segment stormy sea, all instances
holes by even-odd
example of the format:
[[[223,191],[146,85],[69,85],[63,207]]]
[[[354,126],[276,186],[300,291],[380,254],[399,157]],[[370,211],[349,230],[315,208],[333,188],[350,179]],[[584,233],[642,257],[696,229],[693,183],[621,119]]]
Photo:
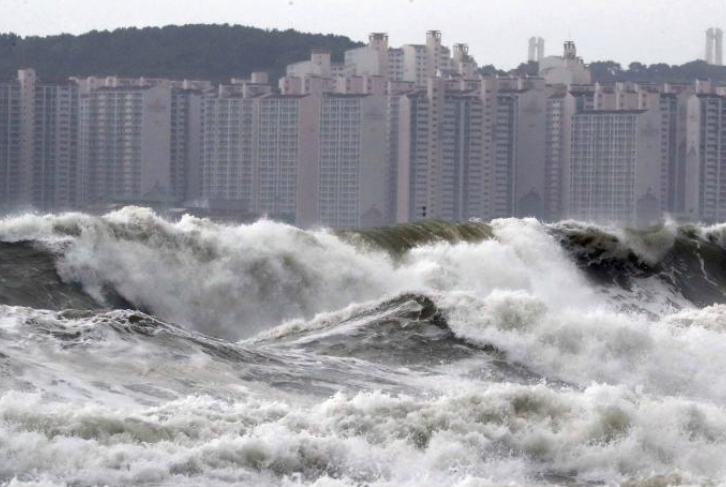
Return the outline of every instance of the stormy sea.
[[[187,216],[171,222],[144,208],[129,207],[103,216],[23,214],[0,219],[0,486],[13,486],[382,486],[625,485],[629,486],[718,485],[726,480],[726,226],[665,225],[640,231],[568,221],[549,225],[528,218],[456,223],[431,221],[361,232],[306,231],[265,219],[249,225],[226,225]]]

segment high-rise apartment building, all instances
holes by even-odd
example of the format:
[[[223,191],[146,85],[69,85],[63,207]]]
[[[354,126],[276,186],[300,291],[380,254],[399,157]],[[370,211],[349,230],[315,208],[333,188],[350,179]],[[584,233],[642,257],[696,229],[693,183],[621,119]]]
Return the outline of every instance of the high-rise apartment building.
[[[322,98],[321,105],[317,171],[318,178],[317,185],[314,191],[317,195],[316,220],[323,225],[336,229],[364,228],[384,225],[387,219],[386,194],[387,187],[386,120],[386,105],[384,97],[376,95],[327,95]]]
[[[535,62],[539,63],[544,59],[545,55],[545,42],[543,38],[539,37],[531,37],[528,42],[528,62]]]
[[[566,91],[551,94],[546,101],[545,154],[544,220],[555,221],[561,219],[563,215],[563,192],[564,188],[563,175],[565,168],[569,167],[572,126],[572,118],[577,110],[577,103],[575,97]]]
[[[399,103],[399,123],[397,187],[397,221],[402,222],[431,218],[457,220],[486,216],[485,188],[487,175],[483,147],[484,116],[482,99],[474,93],[447,93],[445,81],[431,78],[427,91],[421,90],[401,96]]]
[[[687,103],[686,151],[685,184],[685,216],[691,220],[700,220],[708,222],[721,222],[726,220],[726,123],[726,98],[712,93],[701,93],[690,96]]]
[[[195,89],[179,89],[172,89],[171,96],[171,108],[170,112],[171,120],[170,170],[171,190],[173,201],[178,204],[197,198],[201,195],[201,157],[202,125],[201,121],[202,111],[202,93]]]
[[[87,205],[99,205],[137,201],[152,204],[180,204],[201,194],[201,92],[167,80],[124,79],[112,78],[102,83],[95,84],[92,78],[79,83],[81,92],[80,113],[80,163],[83,192],[83,203]]]
[[[92,205],[129,202],[170,203],[174,194],[171,177],[171,88],[155,87],[101,88],[84,95],[81,102],[81,163],[85,185],[84,203]]]
[[[658,114],[646,111],[620,110],[612,111],[581,112],[572,116],[572,132],[569,164],[566,168],[563,188],[565,217],[588,221],[604,221],[625,224],[645,225],[657,222],[661,215],[659,198],[660,194],[661,159],[660,146],[660,118]]]
[[[318,119],[318,102],[314,96],[298,96],[268,95],[257,100],[258,112],[256,119],[255,160],[253,179],[253,211],[293,223],[305,221],[304,214],[311,211],[315,196],[300,189],[306,186],[304,178],[314,178],[312,164]]]
[[[578,57],[575,43],[571,41],[564,42],[563,56],[548,56],[543,58],[539,63],[539,76],[545,79],[546,83],[553,85],[559,84],[564,85],[580,85],[589,84],[592,82],[590,73],[581,57]]]
[[[516,97],[516,158],[512,178],[514,182],[514,202],[513,215],[519,217],[534,217],[542,219],[546,216],[545,202],[546,168],[545,164],[546,142],[546,112],[547,92],[543,79],[532,79],[522,84],[522,88],[508,95]]]
[[[6,208],[28,205],[50,210],[89,205],[105,208],[111,203],[136,203],[166,206],[193,202],[193,208],[222,208],[218,215],[250,219],[264,215],[306,226],[322,224],[334,228],[352,228],[430,218],[451,219],[515,217],[604,219],[634,224],[648,222],[664,211],[679,219],[717,221],[726,217],[726,163],[723,101],[726,89],[704,80],[690,85],[661,85],[628,82],[590,83],[590,74],[572,42],[565,43],[563,55],[540,59],[540,77],[482,76],[465,43],[445,48],[440,31],[428,31],[425,44],[390,48],[387,34],[371,33],[368,45],[346,52],[345,64],[332,63],[329,50],[314,50],[309,60],[291,65],[275,90],[264,72],[214,87],[210,82],[118,77],[75,79],[57,84],[38,79],[32,70],[21,70],[16,80],[0,84],[0,204]],[[541,58],[540,40],[534,37],[529,44],[533,58]],[[716,35],[713,31],[713,57],[716,62]]]
[[[76,208],[79,204],[81,185],[79,166],[79,94],[77,85],[69,83],[38,83],[35,89],[32,167],[32,185],[31,202],[36,208],[61,210]]]
[[[255,98],[209,96],[204,98],[202,114],[202,144],[201,167],[202,181],[201,198],[213,201],[235,201],[241,209],[251,212],[253,208],[252,198],[253,190],[254,138]]]
[[[66,209],[76,207],[78,203],[79,184],[78,159],[78,87],[72,82],[52,83],[39,80],[33,69],[19,70],[17,79],[0,84],[0,192],[0,204],[9,207],[25,206],[43,209]]]
[[[384,33],[372,33],[369,37],[369,42],[367,46],[362,47],[346,51],[345,56],[345,72],[347,76],[377,76],[388,78],[390,60],[388,35]]]
[[[328,94],[324,95],[266,95],[253,98],[231,97],[207,97],[203,104],[202,197],[211,204],[232,203],[249,216],[264,215],[304,226],[322,224],[332,228],[357,228],[384,224],[387,220],[387,148],[386,99],[380,95],[352,94]]]
[[[21,151],[21,118],[22,106],[19,82],[2,82],[0,86],[0,211],[14,207],[21,203],[21,166],[22,162]]]
[[[707,63],[720,66],[723,65],[723,31],[719,28],[709,28],[706,32],[706,40],[705,59]]]
[[[441,31],[427,31],[426,44],[406,44],[399,48],[390,48],[388,35],[384,33],[372,33],[366,46],[350,50],[345,53],[345,61],[341,66],[331,62],[329,51],[312,50],[310,60],[289,65],[285,76],[278,82],[282,94],[311,94],[338,93],[340,84],[344,86],[354,77],[379,78],[383,80],[381,86],[385,86],[387,81],[412,83],[416,88],[425,88],[429,78],[440,75],[449,76],[453,75],[474,80],[478,77],[478,67],[475,60],[469,53],[466,44],[455,44],[453,51],[443,45]],[[373,91],[364,89],[362,93],[374,93]]]

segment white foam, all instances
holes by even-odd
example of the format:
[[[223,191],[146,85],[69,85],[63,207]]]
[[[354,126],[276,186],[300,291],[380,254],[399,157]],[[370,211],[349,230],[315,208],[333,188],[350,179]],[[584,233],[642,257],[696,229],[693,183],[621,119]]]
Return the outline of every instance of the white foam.
[[[693,481],[718,480],[726,475],[726,415],[721,408],[673,398],[659,399],[619,387],[591,386],[581,392],[554,390],[547,386],[492,385],[441,397],[397,397],[374,392],[348,396],[341,394],[310,407],[258,400],[226,402],[203,397],[190,397],[157,407],[117,410],[110,407],[45,402],[38,394],[6,393],[0,399],[0,474],[43,471],[47,482],[92,485],[124,485],[146,483],[158,485],[228,485],[232,484],[281,485],[298,478],[308,485],[349,485],[362,482],[371,485],[476,485],[492,483],[536,483],[540,473],[567,475],[577,471],[577,481],[614,482],[677,473]]]
[[[625,312],[589,282],[541,224],[533,220],[499,220],[492,223],[495,239],[478,243],[434,244],[415,248],[396,263],[383,253],[363,252],[326,231],[304,231],[269,221],[226,227],[190,217],[172,224],[143,209],[130,208],[99,218],[76,214],[60,216],[24,216],[0,222],[0,238],[5,240],[34,238],[62,252],[61,273],[97,294],[108,283],[134,303],[165,319],[207,332],[246,336],[288,320],[245,346],[299,333],[345,333],[367,321],[354,318],[382,301],[406,292],[426,293],[440,307],[455,335],[473,344],[495,346],[509,364],[518,364],[544,379],[540,385],[494,384],[479,376],[433,368],[430,377],[410,376],[410,396],[369,390],[323,398],[294,393],[274,395],[267,383],[258,387],[240,378],[245,366],[225,365],[185,343],[165,348],[143,336],[115,336],[97,325],[100,318],[60,319],[54,312],[0,307],[0,347],[18,371],[0,377],[0,385],[22,380],[28,382],[0,392],[0,478],[14,487],[76,485],[338,485],[405,486],[539,484],[550,480],[658,485],[672,483],[716,484],[726,477],[726,337],[722,305],[700,310],[653,301],[654,315]],[[29,323],[97,334],[92,345],[68,349],[61,341],[33,335]],[[307,361],[345,373],[344,362],[313,355]],[[159,393],[154,400],[123,387],[140,384]],[[643,291],[666,295],[657,284],[644,282]],[[656,250],[668,247],[667,232],[657,240]],[[282,381],[294,372],[281,363]],[[619,297],[638,305],[638,294]]]

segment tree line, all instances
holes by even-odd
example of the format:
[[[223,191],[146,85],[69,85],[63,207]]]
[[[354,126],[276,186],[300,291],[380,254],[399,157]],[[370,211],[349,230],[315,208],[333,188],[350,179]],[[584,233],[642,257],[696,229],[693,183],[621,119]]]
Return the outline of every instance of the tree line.
[[[77,36],[66,34],[43,37],[31,36],[23,37],[13,34],[0,34],[0,79],[12,78],[19,68],[31,67],[36,69],[40,77],[47,80],[61,80],[72,76],[113,75],[124,77],[159,77],[177,79],[207,79],[218,82],[247,76],[254,71],[269,71],[274,78],[283,75],[287,64],[307,59],[312,48],[329,48],[335,60],[342,61],[344,52],[361,44],[343,36],[302,33],[294,30],[268,30],[237,25],[192,25],[140,28],[124,28],[111,31],[93,31]]]
[[[72,76],[102,76],[115,75],[123,77],[156,77],[178,79],[206,79],[216,82],[248,76],[252,71],[268,71],[274,79],[283,75],[288,64],[308,59],[310,51],[315,48],[326,48],[330,50],[334,61],[342,61],[346,50],[363,45],[344,36],[304,33],[293,30],[268,30],[238,25],[218,24],[214,25],[191,25],[139,28],[124,28],[111,31],[92,31],[78,36],[66,34],[43,37],[33,36],[23,37],[13,34],[0,34],[0,79],[11,79],[19,68],[34,67],[43,80],[62,80]],[[681,65],[630,63],[626,68],[614,61],[600,61],[589,64],[594,80],[599,82],[630,81],[662,83],[667,82],[689,83],[696,79],[710,79],[717,82],[726,82],[726,67],[709,65],[704,61],[697,60]],[[509,72],[487,65],[480,70],[484,74],[537,75],[537,63],[529,62]]]
[[[589,64],[592,75],[593,82],[609,83],[630,81],[645,83],[690,83],[696,80],[711,80],[715,82],[726,82],[726,66],[710,65],[702,60],[695,60],[681,65],[670,65],[663,63],[659,63],[648,65],[638,62],[632,62],[626,68],[614,61],[597,61]],[[538,71],[538,63],[534,62],[522,63],[510,73],[522,76],[536,76]],[[483,67],[490,73],[503,73],[492,66]]]

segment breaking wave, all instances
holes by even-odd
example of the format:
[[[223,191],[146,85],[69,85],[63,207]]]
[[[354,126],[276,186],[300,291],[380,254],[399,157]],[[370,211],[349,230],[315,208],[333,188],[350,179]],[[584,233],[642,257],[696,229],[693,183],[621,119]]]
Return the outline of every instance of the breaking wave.
[[[81,214],[23,215],[0,222],[0,486],[174,485],[459,486],[505,485],[719,485],[726,471],[726,226],[667,225],[639,231],[568,222],[548,225],[532,220],[451,223],[434,221],[360,232],[305,231],[269,220],[233,227],[187,216],[173,223],[141,208],[128,208],[100,217]]]

